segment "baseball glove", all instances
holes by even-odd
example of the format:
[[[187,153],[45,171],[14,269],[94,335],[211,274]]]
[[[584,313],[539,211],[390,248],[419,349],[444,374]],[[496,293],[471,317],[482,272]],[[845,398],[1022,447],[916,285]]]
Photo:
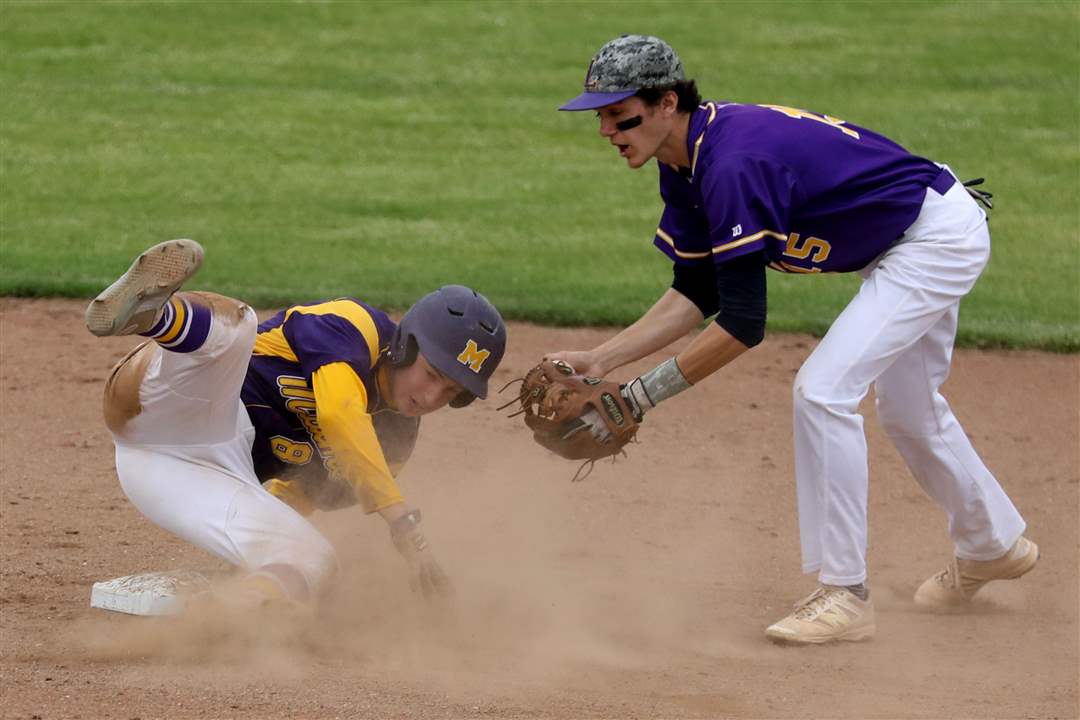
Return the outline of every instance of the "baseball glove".
[[[518,400],[526,425],[532,430],[537,443],[565,459],[594,461],[621,453],[625,445],[634,439],[641,418],[634,413],[622,394],[620,385],[613,382],[577,374],[571,366],[561,361],[545,360],[528,372],[523,381]]]

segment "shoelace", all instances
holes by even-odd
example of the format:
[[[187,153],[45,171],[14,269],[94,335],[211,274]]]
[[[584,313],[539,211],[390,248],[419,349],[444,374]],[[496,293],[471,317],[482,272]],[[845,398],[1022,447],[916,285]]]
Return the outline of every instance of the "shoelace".
[[[831,606],[833,603],[835,593],[831,593],[823,588],[820,588],[806,598],[794,614],[794,618],[804,620],[811,619],[819,615]]]
[[[955,583],[955,578],[958,577],[958,573],[953,573],[953,564],[951,564],[934,576],[934,577],[937,582],[948,587],[953,587]]]
[[[943,586],[952,590],[959,591],[967,595],[972,593],[985,582],[981,582],[974,578],[970,578],[966,584],[959,567],[958,560],[954,557],[951,563],[943,570],[938,573],[934,576],[935,580]]]

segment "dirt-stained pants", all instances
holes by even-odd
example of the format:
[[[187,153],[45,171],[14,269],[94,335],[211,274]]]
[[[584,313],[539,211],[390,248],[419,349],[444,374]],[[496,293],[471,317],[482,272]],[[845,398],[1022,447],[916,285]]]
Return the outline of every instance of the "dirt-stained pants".
[[[185,293],[190,300],[213,308],[211,331],[202,347],[190,353],[169,352],[150,340],[116,365],[105,390],[105,417],[116,444],[116,466],[122,488],[133,504],[152,522],[248,572],[262,572],[275,576],[293,599],[303,601],[318,595],[338,572],[334,548],[313,525],[294,510],[264,490],[254,472],[251,454],[254,430],[239,397],[256,335],[257,321],[254,311],[241,302],[207,293]]]

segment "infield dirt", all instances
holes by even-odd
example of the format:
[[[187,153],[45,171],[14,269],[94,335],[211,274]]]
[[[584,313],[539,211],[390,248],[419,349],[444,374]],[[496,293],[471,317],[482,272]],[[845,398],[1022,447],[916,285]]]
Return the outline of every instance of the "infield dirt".
[[[523,424],[496,411],[500,398],[424,418],[416,453],[400,479],[407,500],[423,509],[432,544],[458,587],[454,612],[434,615],[413,595],[381,521],[351,509],[314,517],[339,549],[344,581],[318,617],[136,619],[88,608],[92,582],[149,570],[188,569],[220,573],[223,564],[149,524],[125,499],[115,478],[111,442],[101,417],[101,393],[108,370],[137,341],[93,338],[82,328],[82,301],[0,299],[0,380],[3,450],[0,567],[0,718],[426,718],[430,717],[643,718],[1069,718],[1078,717],[1080,358],[1030,352],[958,351],[945,392],[980,453],[1023,513],[1043,558],[1022,580],[991,584],[968,614],[938,615],[918,611],[910,599],[919,582],[943,567],[951,552],[943,516],[918,487],[863,403],[870,448],[870,586],[877,610],[878,634],[870,643],[805,649],[771,646],[761,632],[815,585],[800,574],[791,447],[790,383],[815,341],[806,336],[776,335],[697,388],[650,412],[627,459],[598,464],[586,482],[570,484],[575,467],[534,446]],[[544,351],[588,347],[611,334],[607,329],[557,330],[512,323],[507,358],[495,376],[495,388],[523,374]],[[617,373],[620,378],[650,367],[656,356]]]

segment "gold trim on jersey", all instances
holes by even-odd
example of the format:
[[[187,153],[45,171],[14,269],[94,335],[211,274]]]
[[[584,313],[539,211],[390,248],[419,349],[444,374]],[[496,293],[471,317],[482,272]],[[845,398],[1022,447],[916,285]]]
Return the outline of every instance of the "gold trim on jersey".
[[[282,326],[257,334],[253,350],[254,354],[281,358],[294,363],[298,362],[298,358],[292,350],[284,336]]]
[[[716,119],[717,109],[713,102],[709,102],[705,106],[701,106],[709,109],[710,114],[705,126],[701,133],[695,141],[693,155],[691,161],[691,176],[695,172],[700,148],[704,138],[706,129]]]
[[[682,258],[692,259],[709,257],[712,252],[699,252],[693,253],[681,251],[675,247],[675,243],[672,237],[662,229],[658,227],[656,231],[656,235],[666,242],[672,249],[676,255]]]
[[[736,240],[720,245],[712,247],[712,254],[719,254],[742,246],[758,240],[767,236],[785,242],[787,241],[787,236],[770,230],[762,230],[752,235],[740,238]]]
[[[370,314],[366,309],[354,302],[347,300],[334,300],[319,305],[293,308],[290,312],[294,311],[302,314],[317,315],[333,314],[344,318],[354,325],[364,339],[368,347],[371,367],[375,365],[379,356],[378,333],[375,323]]]
[[[771,261],[768,266],[772,269],[777,271],[789,273],[804,274],[820,273],[823,271],[818,268],[806,268],[798,266],[782,261]]]
[[[769,230],[763,230],[751,235],[714,247],[708,252],[699,252],[693,253],[681,251],[676,248],[674,240],[671,236],[660,228],[657,228],[656,235],[669,244],[677,256],[689,259],[699,259],[722,253],[756,241],[761,238],[768,236],[786,243],[788,236]]]
[[[785,106],[769,104],[762,104],[758,106],[779,112],[791,118],[799,120],[806,119],[833,127],[839,130],[845,134],[856,139],[860,139],[859,133],[849,127],[845,127],[846,121],[824,114],[818,114],[797,108]]]
[[[255,354],[282,358],[291,362],[298,362],[298,358],[285,337],[283,327],[293,313],[299,313],[309,315],[336,315],[349,321],[358,331],[368,347],[371,367],[375,365],[379,357],[378,330],[372,317],[366,309],[354,302],[347,300],[333,300],[313,306],[297,306],[287,310],[281,324],[277,327],[257,335],[253,350]]]

